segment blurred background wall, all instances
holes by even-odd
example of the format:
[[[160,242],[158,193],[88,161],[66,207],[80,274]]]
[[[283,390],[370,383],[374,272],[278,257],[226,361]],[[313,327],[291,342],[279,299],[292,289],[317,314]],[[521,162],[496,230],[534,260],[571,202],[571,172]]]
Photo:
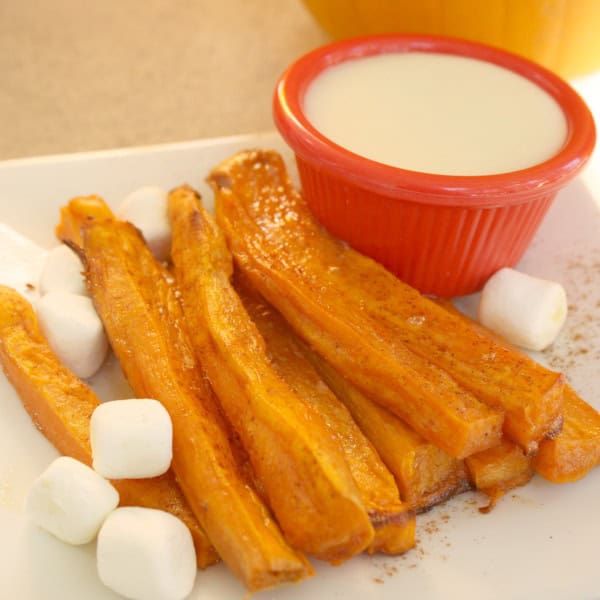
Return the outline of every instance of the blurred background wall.
[[[272,129],[270,98],[277,78],[295,57],[328,40],[299,0],[0,0],[0,159],[35,155],[151,144]]]
[[[277,78],[292,60],[309,50],[334,37],[390,31],[438,33],[482,41],[521,53],[570,78],[600,68],[600,0],[57,0],[0,0],[0,160],[15,157],[161,143],[268,130],[272,129],[271,96]],[[325,29],[321,29],[306,7],[310,7]]]

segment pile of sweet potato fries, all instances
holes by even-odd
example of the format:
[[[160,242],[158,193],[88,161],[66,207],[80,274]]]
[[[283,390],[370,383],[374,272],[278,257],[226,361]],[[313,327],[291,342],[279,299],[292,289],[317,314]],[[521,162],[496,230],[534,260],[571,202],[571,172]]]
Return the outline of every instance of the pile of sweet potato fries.
[[[454,310],[451,304],[427,299],[375,263],[329,235],[311,216],[299,192],[291,185],[280,156],[265,150],[239,153],[214,169],[209,178],[216,199],[216,221],[207,213],[195,191],[185,185],[170,192],[168,210],[174,238],[169,266],[156,261],[133,225],[118,221],[100,197],[74,198],[63,208],[56,233],[82,257],[87,283],[113,349],[136,396],[157,399],[167,408],[174,426],[172,471],[156,479],[114,481],[123,504],[160,508],[180,517],[192,531],[200,568],[222,559],[252,592],[312,575],[308,554],[336,565],[363,551],[401,554],[415,543],[415,514],[467,489],[476,488],[490,496],[490,507],[507,490],[527,482],[536,471],[554,483],[578,480],[600,462],[600,414],[577,396],[561,374],[549,371]],[[37,426],[59,451],[91,465],[89,419],[98,401],[92,390],[61,365],[41,334],[32,307],[12,289],[0,287],[0,357],[4,370]]]

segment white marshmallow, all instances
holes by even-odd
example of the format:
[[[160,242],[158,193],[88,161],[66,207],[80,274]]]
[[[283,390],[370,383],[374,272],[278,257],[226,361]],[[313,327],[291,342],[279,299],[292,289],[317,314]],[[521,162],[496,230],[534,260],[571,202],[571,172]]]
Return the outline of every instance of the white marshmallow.
[[[100,579],[107,586],[116,592],[133,600],[179,600],[184,598],[191,592],[197,571],[195,552],[190,532],[183,522],[171,514],[160,510],[136,507],[123,507],[112,512],[106,520],[98,536],[97,551],[97,566]]]
[[[107,353],[108,343],[101,321],[95,310],[91,298],[66,292],[53,291],[42,297],[36,304],[36,310],[41,329],[53,350],[57,355],[63,364],[81,378],[91,377],[101,366]]]
[[[509,268],[503,268],[493,275],[484,286],[479,306],[479,320],[485,326],[501,335],[508,341],[525,349],[538,351],[544,349],[554,341],[564,323],[567,313],[567,300],[564,288],[558,283],[534,277]]]
[[[39,285],[41,294],[43,295],[52,291],[62,291],[82,295],[87,295],[87,291],[83,274],[83,266],[78,256],[67,245],[62,245],[54,248],[48,252],[47,258],[41,274]]]
[[[150,186],[138,189],[127,196],[121,204],[116,214],[119,219],[131,222],[141,231],[148,246],[155,257],[162,262],[170,257],[171,235],[171,229],[168,217],[168,193],[160,187]]]
[[[0,223],[0,284],[12,287],[30,301],[35,301],[39,296],[37,287],[43,265],[46,259],[47,252],[32,241],[4,224]]]
[[[132,399],[107,402],[97,407],[91,416],[90,433],[94,469],[103,476],[111,479],[130,478],[148,478],[158,476],[166,472],[170,465],[172,457],[172,423],[168,412],[158,401],[150,399]]]
[[[25,508],[26,512],[34,523],[63,541],[75,545],[90,543],[95,538],[104,520],[119,504],[119,495],[113,486],[90,468],[82,463],[69,457],[61,457],[53,461],[50,465],[34,483],[27,496]]]

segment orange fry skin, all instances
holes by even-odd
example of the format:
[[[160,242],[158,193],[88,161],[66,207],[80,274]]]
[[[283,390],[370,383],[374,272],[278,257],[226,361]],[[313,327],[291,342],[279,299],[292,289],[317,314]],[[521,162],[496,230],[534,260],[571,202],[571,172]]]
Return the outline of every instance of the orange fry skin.
[[[280,157],[273,152],[254,151],[238,154],[213,170],[209,179],[215,191],[217,218],[225,233],[237,263],[264,297],[280,311],[299,336],[340,372],[346,373],[355,386],[368,395],[377,390],[375,400],[404,420],[418,433],[454,457],[461,458],[499,444],[504,414],[485,406],[444,371],[408,349],[403,339],[389,322],[376,314],[381,298],[396,293],[395,278],[378,265],[330,237],[313,221],[298,192],[291,185]],[[344,274],[353,272],[350,286]],[[372,289],[380,278],[386,283]]]
[[[212,219],[199,203],[199,198],[191,188],[184,186],[172,191],[169,196],[169,216],[173,232],[172,257],[193,347],[215,390],[225,413],[240,437],[275,515],[286,537],[294,547],[337,565],[370,545],[374,532],[345,460],[320,415],[276,374],[267,357],[264,340],[249,317],[230,282],[233,264],[222,235]]]
[[[312,574],[312,569],[304,557],[288,546],[268,511],[242,474],[231,447],[227,428],[211,389],[190,348],[176,291],[166,269],[154,259],[138,231],[127,222],[91,220],[83,225],[83,249],[88,285],[114,351],[137,397],[150,397],[161,401],[169,413],[173,424],[173,470],[189,504],[220,556],[252,592],[287,582],[298,581]]]
[[[66,242],[70,242],[78,247],[82,246],[81,228],[84,223],[92,219],[113,219],[114,216],[112,211],[101,197],[94,195],[84,197],[77,197],[70,200],[67,205],[63,206],[60,211],[60,220],[55,229],[55,234],[60,241]]]
[[[577,481],[582,478],[591,470],[600,464],[600,413],[578,396],[571,386],[565,385],[562,409],[562,431],[554,437],[541,442],[538,454],[533,458],[536,471],[545,478],[554,483],[565,483]],[[497,334],[463,314],[449,301],[439,301],[440,305],[463,319],[482,336],[487,336],[498,344],[530,360],[523,351],[511,345]]]
[[[35,315],[30,304],[15,291],[0,285],[0,358],[5,374],[16,390],[36,426],[61,454],[75,458],[91,467],[92,461],[89,433],[90,418],[99,401],[93,391],[60,363],[40,331]],[[111,482],[119,493],[121,506],[134,505],[165,510],[180,518],[191,530],[199,568],[204,568],[218,562],[219,558],[189,507],[179,488],[171,471],[162,476],[150,479],[115,480]]]
[[[453,458],[414,432],[400,419],[383,407],[368,398],[315,353],[304,347],[305,354],[327,384],[346,406],[365,435],[371,441],[387,467],[393,474],[398,484],[402,500],[418,512],[425,511],[455,495],[467,491],[471,487],[468,479],[464,461]]]
[[[415,525],[414,512],[401,502],[397,485],[392,474],[383,463],[372,444],[363,434],[342,402],[336,398],[304,355],[303,346],[280,314],[253,289],[249,281],[239,271],[234,274],[234,286],[251,318],[265,340],[267,351],[273,367],[279,376],[286,381],[293,391],[306,400],[323,416],[327,426],[332,432],[342,450],[375,531],[375,536],[367,550],[370,554],[378,552],[395,555],[406,551],[414,546]]]
[[[489,497],[488,507],[480,508],[480,512],[489,512],[503,495],[509,490],[527,483],[532,478],[535,471],[533,464],[533,458],[525,455],[521,448],[508,440],[504,440],[497,446],[469,457],[465,461],[471,478],[475,487]]]
[[[566,385],[563,407],[564,422],[562,432],[553,439],[543,441],[540,445],[540,449],[535,459],[535,467],[538,473],[550,481],[556,483],[567,483],[576,481],[584,477],[587,473],[600,464],[600,413],[578,396],[572,388]]]
[[[261,292],[283,312],[283,299],[290,304],[304,295],[300,304],[310,307],[313,322],[319,318],[314,306],[326,307],[335,314],[341,314],[363,337],[363,344],[381,341],[405,363],[437,383],[438,390],[448,385],[447,380],[425,365],[430,363],[449,374],[458,384],[488,406],[505,414],[504,433],[523,448],[526,453],[534,453],[540,440],[558,431],[564,381],[560,374],[552,372],[482,336],[371,260],[348,247],[325,232],[312,216],[300,195],[291,185],[280,157],[273,152],[257,151],[238,154],[214,169],[211,180],[216,191],[218,220],[225,229],[237,260],[254,278]],[[387,397],[386,406],[405,420],[424,437],[429,437],[417,424],[395,410]],[[454,456],[463,457],[472,452],[458,453],[430,435],[431,441]],[[410,361],[401,348],[419,356],[422,362]],[[314,335],[310,342],[317,350],[319,341]],[[334,364],[341,372],[355,372],[356,368],[349,370]],[[366,393],[369,389],[356,380],[355,384]],[[441,419],[438,406],[435,424]],[[424,397],[422,403],[424,408],[429,400]],[[454,428],[456,435],[460,430],[457,423]]]

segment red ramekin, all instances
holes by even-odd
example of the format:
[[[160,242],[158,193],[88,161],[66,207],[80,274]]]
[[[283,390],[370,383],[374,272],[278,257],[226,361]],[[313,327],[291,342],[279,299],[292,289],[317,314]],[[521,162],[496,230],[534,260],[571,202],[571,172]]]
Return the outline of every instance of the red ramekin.
[[[575,91],[556,75],[534,63],[513,54],[480,44],[446,37],[398,34],[370,36],[340,41],[314,50],[293,63],[280,78],[274,94],[274,120],[280,132],[295,153],[304,195],[312,211],[332,233],[381,263],[400,278],[425,293],[449,297],[476,292],[495,271],[506,266],[514,266],[526,249],[559,189],[576,175],[591,154],[595,141],[595,127],[590,111]],[[454,176],[431,174],[401,169],[371,160],[344,149],[327,138],[312,126],[303,112],[304,95],[312,80],[327,67],[348,60],[382,53],[411,51],[441,53],[465,56],[496,64],[522,75],[550,94],[562,108],[568,124],[567,138],[560,152],[547,161],[522,170],[483,176]]]

